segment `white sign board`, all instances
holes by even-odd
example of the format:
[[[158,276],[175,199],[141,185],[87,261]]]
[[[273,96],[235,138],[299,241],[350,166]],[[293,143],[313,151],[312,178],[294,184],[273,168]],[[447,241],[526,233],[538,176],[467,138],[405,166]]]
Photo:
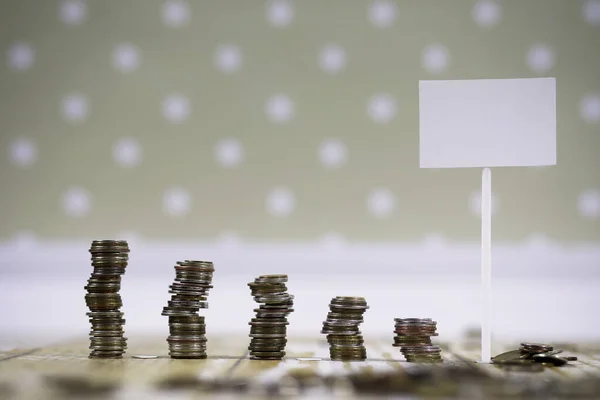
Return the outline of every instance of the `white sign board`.
[[[534,78],[530,79],[500,79],[419,81],[420,161],[420,168],[500,167],[507,166],[540,166],[556,164],[556,89],[555,78]]]

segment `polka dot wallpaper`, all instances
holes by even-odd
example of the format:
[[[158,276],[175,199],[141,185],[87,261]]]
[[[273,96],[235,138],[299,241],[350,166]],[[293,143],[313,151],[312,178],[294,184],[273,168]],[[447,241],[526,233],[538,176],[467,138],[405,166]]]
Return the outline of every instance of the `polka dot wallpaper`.
[[[5,53],[0,70],[0,241],[29,234],[39,238],[116,237],[126,232],[154,239],[237,237],[258,241],[303,241],[318,238],[357,241],[415,241],[431,236],[463,241],[479,240],[480,170],[421,170],[418,166],[418,80],[427,79],[511,78],[553,76],[557,78],[558,165],[554,167],[493,169],[494,239],[508,242],[543,236],[562,243],[600,241],[600,0],[396,0],[254,0],[126,0],[6,0],[0,17],[0,47]]]

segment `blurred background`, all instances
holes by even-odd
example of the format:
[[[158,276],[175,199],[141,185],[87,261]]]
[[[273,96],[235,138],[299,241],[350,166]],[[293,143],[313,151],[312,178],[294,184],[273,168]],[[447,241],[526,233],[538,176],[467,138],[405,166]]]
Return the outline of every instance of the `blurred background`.
[[[418,80],[451,79],[557,77],[558,166],[493,169],[493,240],[494,336],[503,340],[588,340],[600,338],[596,307],[600,296],[600,0],[419,0],[305,0],[301,1],[177,0],[2,0],[0,45],[5,59],[0,65],[0,258],[0,337],[83,337],[88,331],[83,285],[91,272],[88,249],[92,239],[127,238],[132,250],[122,288],[128,333],[167,335],[167,320],[159,314],[167,299],[176,260],[212,259],[216,269],[207,318],[208,332],[247,332],[254,305],[246,284],[262,273],[288,273],[296,304],[289,332],[324,340],[318,332],[331,296],[364,295],[372,307],[365,317],[364,334],[392,336],[393,317],[430,317],[437,320],[441,341],[456,338],[479,322],[480,169],[419,170]]]

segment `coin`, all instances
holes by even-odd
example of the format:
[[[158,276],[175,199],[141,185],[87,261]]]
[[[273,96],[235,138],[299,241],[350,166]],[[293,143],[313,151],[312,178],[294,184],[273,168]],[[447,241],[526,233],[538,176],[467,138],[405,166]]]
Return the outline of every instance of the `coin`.
[[[251,360],[279,360],[285,356],[286,339],[288,322],[287,317],[293,310],[293,302],[294,296],[288,293],[286,284],[288,276],[284,274],[259,275],[253,282],[248,283],[253,299],[260,304],[258,308],[254,309],[255,315],[248,324],[251,326],[249,336],[251,340],[249,346]]]
[[[518,350],[512,350],[492,357],[492,362],[503,367],[509,366],[513,369],[520,365],[524,370],[536,372],[545,367],[543,366],[561,366],[566,365],[569,361],[573,361],[577,359],[576,357],[562,357],[558,355],[564,351],[561,349],[556,349],[551,345],[539,343],[522,342]]]
[[[89,251],[91,255],[92,274],[84,288],[87,292],[85,296],[85,301],[90,311],[86,315],[90,318],[91,330],[89,334],[90,342],[89,358],[122,358],[127,346],[123,326],[126,322],[120,309],[123,304],[119,293],[121,286],[121,277],[125,272],[127,266],[129,249],[128,243],[123,240],[94,240],[91,245]]]
[[[364,320],[363,315],[369,307],[365,298],[357,296],[337,296],[331,299],[329,306],[329,311],[321,329],[321,333],[326,335],[327,341],[329,345],[331,360],[338,361],[363,361],[367,359],[367,354],[363,338],[359,326]]]
[[[505,352],[495,356],[490,359],[494,363],[501,363],[507,361],[515,360],[519,360],[522,359],[522,352],[519,350],[514,350],[506,352]]]
[[[407,362],[426,363],[432,363],[443,362],[441,355],[441,348],[431,342],[431,337],[438,336],[437,330],[437,322],[430,318],[394,318],[395,323],[394,328],[395,337],[392,346],[399,347]]]
[[[561,366],[567,364],[568,360],[564,358],[560,357],[556,355],[536,354],[532,356],[532,359],[536,362],[552,364],[554,366]]]
[[[175,263],[175,280],[169,287],[169,292],[172,296],[163,309],[161,315],[169,317],[169,335],[167,339],[170,357],[176,359],[207,359],[206,348],[207,340],[206,335],[205,317],[198,315],[199,310],[208,308],[208,290],[213,288],[212,281],[215,268],[213,263],[209,261],[186,260]]]
[[[543,353],[548,352],[554,350],[553,346],[545,344],[539,343],[523,342],[522,344],[521,342],[520,350],[523,352],[532,354]]]

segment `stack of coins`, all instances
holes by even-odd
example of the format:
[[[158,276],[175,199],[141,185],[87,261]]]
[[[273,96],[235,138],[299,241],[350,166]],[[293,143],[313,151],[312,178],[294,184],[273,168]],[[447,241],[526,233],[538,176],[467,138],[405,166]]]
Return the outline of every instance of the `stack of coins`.
[[[429,318],[395,318],[395,334],[393,346],[400,347],[402,353],[408,362],[442,362],[440,347],[431,343],[431,336],[439,336],[436,332],[437,322]]]
[[[121,281],[121,277],[125,272],[128,261],[128,254],[130,250],[127,242],[122,240],[98,240],[92,242],[90,249],[93,271],[84,289],[88,292],[85,296],[86,303],[90,311],[86,315],[90,317],[92,328],[90,334],[90,358],[121,358],[125,352],[127,339],[124,335],[123,325],[125,324],[124,314],[119,310],[122,306],[122,300],[119,293]]]
[[[280,360],[285,356],[286,334],[288,322],[287,317],[293,310],[293,300],[294,296],[287,293],[286,283],[289,276],[282,274],[276,275],[261,275],[248,285],[255,301],[260,304],[258,308],[254,309],[256,316],[249,322],[251,339],[249,347],[250,353],[250,359],[261,360]]]
[[[539,354],[551,352],[554,350],[554,347],[550,345],[537,343],[522,342],[519,349],[523,356],[532,356],[536,354]]]
[[[206,350],[206,338],[205,317],[198,315],[199,310],[208,308],[208,290],[213,287],[212,282],[214,267],[212,262],[186,260],[178,262],[175,268],[176,275],[175,280],[169,287],[172,296],[167,306],[163,308],[162,315],[169,317],[169,330],[170,334],[167,340],[169,347],[169,354],[171,358],[203,359],[207,357]]]
[[[513,350],[497,355],[491,359],[493,363],[511,369],[531,371],[537,371],[542,370],[545,365],[558,367],[565,365],[570,361],[576,361],[578,357],[572,356],[560,356],[563,350],[553,348],[555,347],[547,344],[537,343],[523,342],[518,350]]]
[[[323,322],[322,334],[326,334],[330,349],[330,356],[331,360],[344,361],[362,361],[366,360],[367,356],[363,338],[359,329],[359,325],[363,322],[363,314],[369,307],[364,297],[353,297],[337,296],[330,301],[330,312],[328,313],[326,321]]]

